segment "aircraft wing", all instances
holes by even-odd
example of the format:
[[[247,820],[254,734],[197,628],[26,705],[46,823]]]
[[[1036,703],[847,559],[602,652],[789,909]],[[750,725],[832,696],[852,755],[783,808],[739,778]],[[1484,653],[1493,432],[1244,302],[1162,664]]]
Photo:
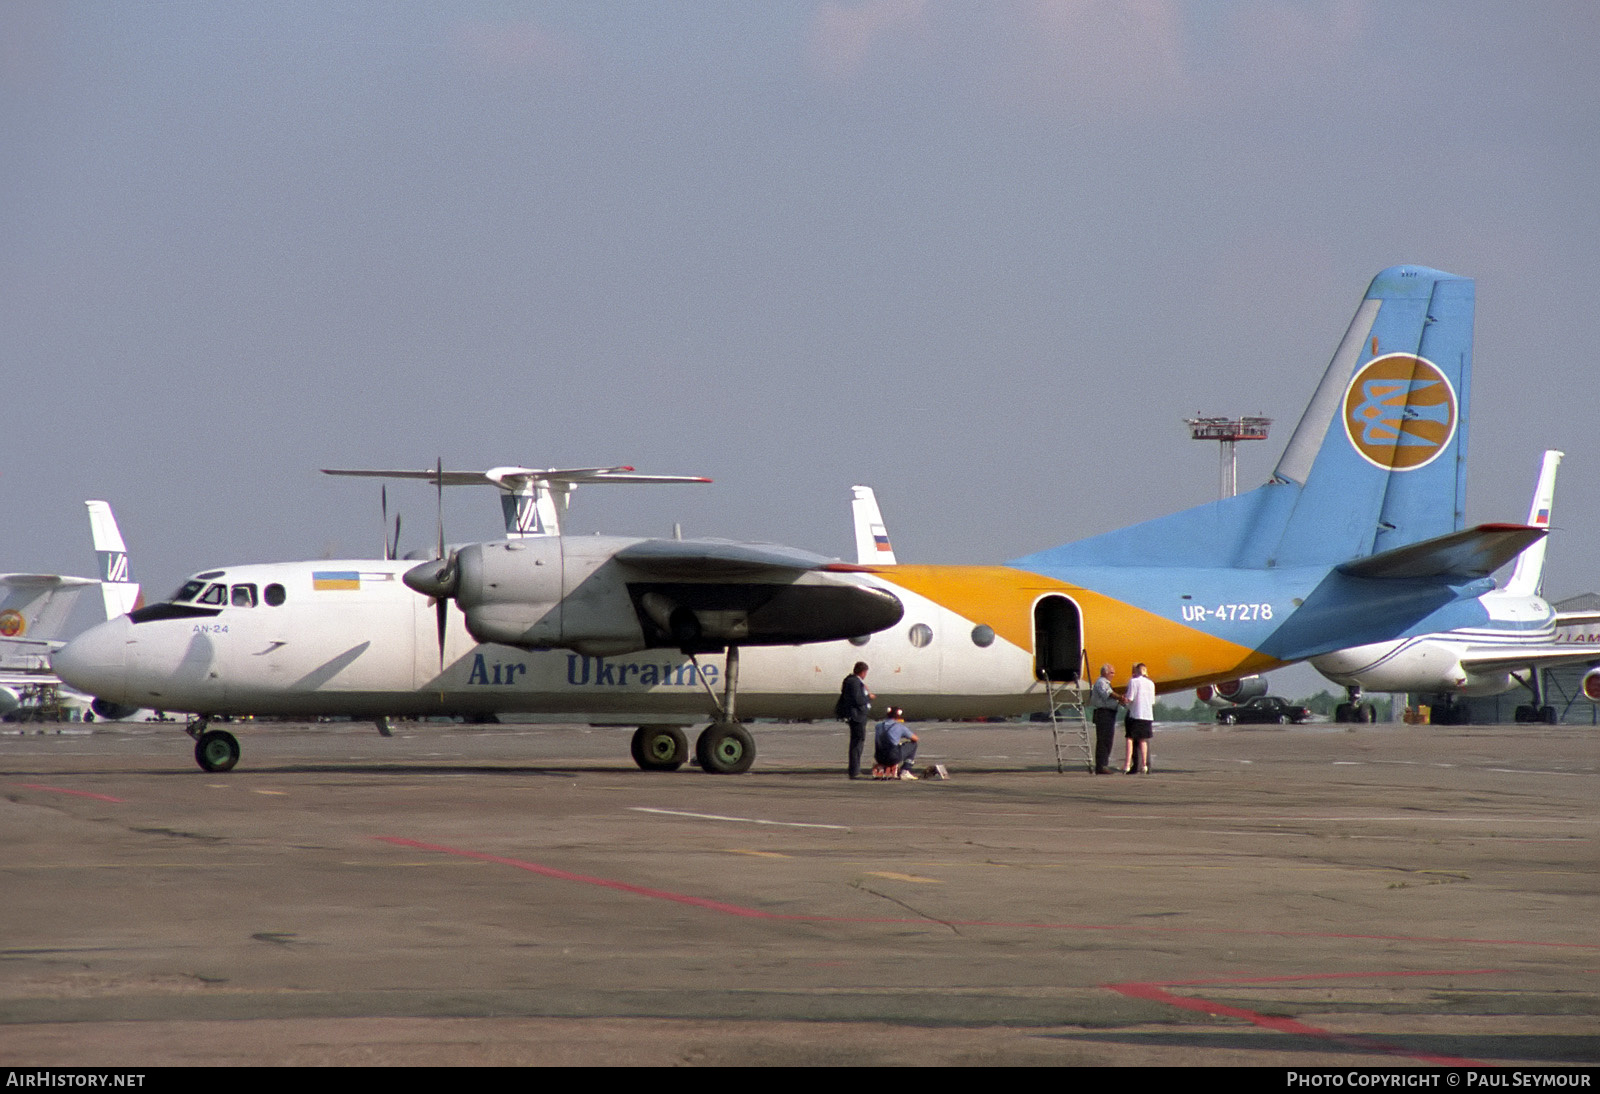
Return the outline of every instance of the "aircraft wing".
[[[761,579],[790,582],[802,573],[829,568],[834,561],[812,553],[774,544],[753,544],[709,539],[681,540],[649,539],[619,550],[613,558],[632,569],[661,579],[687,580],[747,581]]]
[[[1475,645],[1461,655],[1460,661],[1463,668],[1476,673],[1506,672],[1530,669],[1544,669],[1572,665],[1600,663],[1600,648],[1593,644],[1556,643],[1536,646],[1522,645]]]
[[[1546,528],[1511,524],[1484,524],[1340,564],[1336,569],[1347,576],[1362,578],[1400,578],[1404,579],[1453,578],[1468,580],[1487,577],[1547,534]]]
[[[686,650],[719,650],[725,645],[789,645],[845,639],[882,630],[903,618],[904,606],[892,593],[841,576],[833,560],[789,547],[706,539],[688,540],[651,539],[627,544],[612,556],[624,575],[627,589],[650,647],[674,646]]]

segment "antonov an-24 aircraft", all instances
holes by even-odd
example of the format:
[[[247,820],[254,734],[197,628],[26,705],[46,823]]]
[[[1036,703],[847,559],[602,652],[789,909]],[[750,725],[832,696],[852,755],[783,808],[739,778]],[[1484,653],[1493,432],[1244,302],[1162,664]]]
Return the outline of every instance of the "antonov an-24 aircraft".
[[[1053,682],[1082,680],[1085,664],[1146,662],[1161,692],[1232,679],[1350,646],[1482,624],[1490,574],[1545,533],[1524,525],[1463,526],[1474,282],[1429,268],[1401,265],[1375,277],[1268,483],[1241,495],[994,566],[865,565],[836,562],[785,547],[717,541],[546,535],[467,545],[431,562],[329,561],[225,567],[198,572],[170,598],[87,631],[54,658],[57,671],[75,686],[120,703],[195,712],[196,759],[205,770],[229,769],[239,757],[237,741],[204,720],[218,714],[346,714],[357,717],[550,711],[593,718],[636,713],[633,756],[642,768],[678,768],[689,754],[680,723],[712,711],[695,753],[705,771],[734,774],[751,766],[755,744],[737,716],[826,717],[853,662],[867,660],[875,693],[926,718],[1016,714],[1045,709]]]

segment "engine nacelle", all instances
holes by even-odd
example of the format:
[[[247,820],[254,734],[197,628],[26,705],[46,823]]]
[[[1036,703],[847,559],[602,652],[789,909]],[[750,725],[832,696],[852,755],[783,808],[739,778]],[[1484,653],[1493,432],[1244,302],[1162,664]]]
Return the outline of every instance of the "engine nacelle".
[[[20,707],[21,697],[18,692],[9,687],[0,686],[0,717],[9,714]]]
[[[730,645],[783,645],[848,639],[890,627],[903,616],[903,606],[893,593],[864,584],[858,577],[804,569],[754,568],[750,577],[733,575],[728,565],[708,565],[706,578],[697,578],[693,564],[669,566],[647,560],[631,565],[617,552],[641,541],[597,537],[541,537],[465,546],[447,563],[431,563],[406,574],[407,584],[425,594],[451,596],[463,612],[469,633],[478,641],[532,649],[566,648],[593,656],[617,655],[649,648],[676,648],[691,652],[718,651]]]
[[[111,721],[116,721],[131,717],[139,711],[140,707],[112,702],[101,698],[96,698],[90,704],[89,710],[99,719]]]

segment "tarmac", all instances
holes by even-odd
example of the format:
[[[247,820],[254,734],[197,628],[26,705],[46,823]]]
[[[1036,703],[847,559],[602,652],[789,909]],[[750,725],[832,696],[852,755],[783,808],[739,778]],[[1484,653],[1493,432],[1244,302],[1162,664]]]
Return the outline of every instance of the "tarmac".
[[[364,724],[234,726],[245,754],[234,772],[204,774],[177,726],[7,727],[0,741],[0,873],[5,913],[0,946],[0,1066],[616,1064],[1532,1066],[1600,1063],[1599,730],[1587,727],[1158,727],[1150,776],[1059,774],[1048,726],[921,723],[921,761],[946,764],[948,781],[848,781],[842,724],[755,726],[760,757],[746,776],[639,772],[628,758],[628,731],[585,727],[398,724],[391,740]]]

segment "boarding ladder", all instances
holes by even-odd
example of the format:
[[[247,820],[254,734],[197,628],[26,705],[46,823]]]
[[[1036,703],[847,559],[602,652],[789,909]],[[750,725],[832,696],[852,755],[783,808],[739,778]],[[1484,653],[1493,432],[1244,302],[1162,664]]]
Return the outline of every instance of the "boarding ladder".
[[[1044,678],[1058,773],[1066,772],[1070,755],[1074,750],[1088,772],[1094,772],[1094,749],[1086,698],[1088,693],[1081,683],[1087,679],[1088,656],[1086,650],[1080,652],[1078,676],[1072,681],[1054,681],[1047,672]],[[1071,741],[1063,742],[1063,732],[1070,734],[1075,727],[1077,731],[1075,746]]]

